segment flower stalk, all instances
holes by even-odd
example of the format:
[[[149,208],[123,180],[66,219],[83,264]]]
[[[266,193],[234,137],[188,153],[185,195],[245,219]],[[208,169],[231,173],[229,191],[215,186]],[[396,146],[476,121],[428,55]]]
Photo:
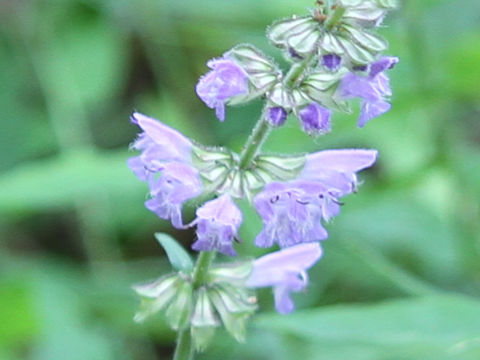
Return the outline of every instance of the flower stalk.
[[[191,333],[190,329],[187,329],[178,333],[177,343],[175,351],[173,360],[192,360],[194,355],[192,343]]]
[[[196,289],[206,283],[208,279],[208,270],[216,255],[216,251],[201,251],[197,259],[193,274],[193,278],[192,282],[194,289]]]
[[[262,116],[257,123],[254,128],[246,143],[240,156],[239,165],[239,169],[248,169],[252,161],[255,157],[260,151],[262,146],[266,140],[269,135],[271,130],[271,126],[268,122],[263,115]]]
[[[310,63],[312,58],[312,54],[305,59],[301,62],[295,63],[291,66],[284,79],[284,83],[287,88],[290,89],[294,88],[298,80],[300,79]]]
[[[326,28],[330,30],[331,29],[338,23],[345,13],[346,9],[345,8],[341,6],[337,6],[333,12],[329,15],[325,23]]]

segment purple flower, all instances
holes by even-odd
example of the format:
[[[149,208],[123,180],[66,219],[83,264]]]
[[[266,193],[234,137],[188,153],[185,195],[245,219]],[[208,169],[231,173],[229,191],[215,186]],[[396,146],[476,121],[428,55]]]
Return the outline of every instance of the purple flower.
[[[153,177],[155,172],[158,172],[164,163],[174,161],[190,163],[192,143],[179,132],[154,119],[139,113],[134,113],[131,118],[132,122],[138,125],[143,131],[132,145],[133,148],[142,152],[140,156],[133,157],[128,160],[128,165],[138,178],[143,181],[147,181]]]
[[[328,69],[334,71],[338,69],[341,63],[341,57],[335,54],[329,54],[322,56],[322,65],[326,67]]]
[[[254,288],[272,286],[274,291],[275,306],[277,311],[283,314],[293,311],[295,306],[290,296],[290,292],[298,292],[304,290],[308,283],[308,277],[306,270],[313,266],[319,260],[322,255],[322,249],[318,243],[311,243],[309,244],[301,244],[263,256],[254,261],[252,273],[247,281],[247,286]]]
[[[328,221],[333,217],[339,214],[341,205],[339,198],[355,191],[357,183],[356,172],[373,165],[376,159],[377,152],[373,150],[327,150],[307,155],[305,167],[297,179],[287,182],[276,182],[268,184],[254,199],[255,206],[264,223],[264,227],[255,240],[255,244],[260,247],[268,247],[276,243],[281,247],[288,247],[296,244],[326,239],[329,235],[323,226],[321,221]]]
[[[199,251],[209,251],[216,250],[226,255],[237,256],[233,246],[233,241],[237,236],[238,229],[242,221],[242,213],[236,206],[229,195],[225,194],[220,197],[210,201],[201,206],[196,212],[197,217],[196,221],[197,227],[196,233],[198,238],[196,242],[192,245],[192,249]]]
[[[248,84],[248,75],[242,68],[233,61],[227,58],[222,58],[218,59],[212,59],[206,65],[213,70],[201,77],[196,87],[197,94],[200,98],[207,106],[216,110],[216,115],[220,121],[224,121],[225,117],[225,103],[231,98],[235,96],[248,93],[249,89]]]
[[[340,96],[346,99],[360,97],[363,101],[360,115],[357,126],[362,127],[370,120],[388,111],[392,106],[384,99],[392,95],[388,78],[385,71],[394,67],[399,60],[395,57],[382,57],[380,60],[369,65],[368,72],[366,76],[354,73],[347,74],[342,80],[338,89]]]
[[[272,126],[276,126],[277,127],[282,126],[285,122],[287,117],[287,113],[285,109],[282,107],[273,107],[268,109],[267,119]]]
[[[343,196],[355,191],[357,186],[357,178],[356,173],[367,168],[372,166],[376,160],[378,152],[376,150],[356,149],[340,149],[338,150],[327,150],[321,151],[307,155],[305,164],[300,176],[300,178],[321,182],[325,186],[330,189],[335,189],[335,192]]]
[[[151,198],[144,203],[147,208],[161,218],[166,220],[170,219],[173,225],[178,228],[182,227],[181,205],[187,200],[197,196],[202,192],[202,184],[198,172],[191,163],[192,143],[182,134],[154,119],[139,113],[134,113],[131,118],[132,122],[138,125],[143,131],[132,146],[135,150],[141,150],[141,155],[128,159],[128,165],[139,179],[149,183]]]
[[[300,110],[298,114],[301,121],[302,127],[305,132],[309,134],[323,134],[329,132],[331,129],[331,111],[328,109],[323,107],[316,103],[312,103]]]
[[[150,181],[150,194],[152,198],[145,202],[145,206],[159,217],[166,220],[170,219],[174,227],[179,228],[183,227],[181,208],[183,203],[187,200],[195,197],[201,194],[202,190],[202,185],[197,170],[191,166],[187,164],[176,162],[172,162],[164,165],[160,170],[160,176]]]

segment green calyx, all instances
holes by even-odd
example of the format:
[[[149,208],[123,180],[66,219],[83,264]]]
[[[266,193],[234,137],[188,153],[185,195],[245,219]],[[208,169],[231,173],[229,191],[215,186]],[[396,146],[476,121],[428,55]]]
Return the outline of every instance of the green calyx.
[[[170,327],[182,334],[191,342],[197,352],[204,351],[212,339],[216,329],[223,324],[228,332],[239,341],[244,341],[247,320],[256,310],[256,299],[254,295],[245,285],[252,270],[252,261],[247,261],[215,265],[211,265],[215,256],[215,252],[201,252],[196,264],[192,266],[188,253],[172,238],[165,234],[156,234],[157,239],[164,247],[176,273],[170,274],[152,282],[133,286],[134,291],[141,297],[141,302],[134,319],[137,322],[141,322],[161,311],[165,311],[165,317]]]
[[[294,179],[300,173],[305,163],[305,155],[286,156],[276,155],[257,155],[255,150],[241,157],[222,148],[207,148],[196,145],[194,148],[194,165],[196,166],[205,185],[206,191],[211,194],[216,193],[220,194],[227,193],[234,197],[239,198],[245,197],[251,200],[252,196],[261,189],[264,185],[273,181],[288,181]],[[246,155],[250,158],[248,161],[241,162]],[[253,141],[263,141],[260,139]]]

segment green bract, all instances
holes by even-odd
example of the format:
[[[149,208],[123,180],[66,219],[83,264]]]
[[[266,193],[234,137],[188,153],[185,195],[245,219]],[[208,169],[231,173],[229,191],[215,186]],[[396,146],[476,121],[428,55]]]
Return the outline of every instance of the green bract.
[[[247,261],[218,265],[210,268],[203,282],[197,285],[194,279],[195,275],[181,272],[170,274],[150,283],[133,286],[134,291],[141,297],[141,304],[134,318],[138,322],[142,322],[147,318],[161,311],[166,309],[166,319],[171,328],[177,331],[190,331],[193,343],[197,351],[205,350],[213,336],[216,328],[223,324],[229,333],[239,341],[244,341],[245,337],[246,320],[257,310],[256,299],[245,285],[252,271],[252,261]],[[186,252],[172,237],[166,241],[162,234],[157,234],[157,238],[164,240],[160,243],[168,243],[168,249],[174,248],[176,252]],[[172,265],[177,264],[176,260]]]
[[[199,171],[201,177],[206,184],[207,192],[222,194],[227,193],[234,197],[239,198],[245,197],[249,198],[266,184],[273,181],[287,181],[295,178],[302,169],[305,162],[305,155],[287,156],[259,155],[255,158],[247,169],[241,169],[239,165],[239,156],[223,148],[210,148],[197,145],[193,147],[193,163]]]
[[[244,95],[239,95],[229,99],[228,104],[232,105],[245,103],[264,94],[266,92],[281,78],[281,72],[273,60],[264,55],[260,50],[249,44],[243,44],[235,47],[226,53],[225,57],[232,59],[247,73],[250,85],[250,91]]]
[[[368,64],[375,60],[380,52],[388,48],[388,43],[378,35],[372,33],[363,27],[369,23],[377,25],[385,15],[387,8],[392,6],[392,1],[345,1],[334,9],[323,5],[313,11],[311,15],[286,19],[275,22],[268,28],[267,35],[273,45],[285,49],[291,59],[295,61],[305,59],[315,53],[320,55],[333,54],[341,55],[349,61],[352,66]]]

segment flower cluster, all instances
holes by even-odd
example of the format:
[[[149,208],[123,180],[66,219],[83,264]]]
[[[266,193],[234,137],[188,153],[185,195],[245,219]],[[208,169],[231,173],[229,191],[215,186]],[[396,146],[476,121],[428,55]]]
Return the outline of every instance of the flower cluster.
[[[191,164],[192,143],[180,133],[156,120],[139,113],[133,113],[130,120],[140,127],[143,131],[132,145],[134,149],[141,151],[141,155],[129,159],[128,165],[139,179],[149,183],[151,199],[146,201],[145,206],[163,219],[170,219],[174,227],[179,228],[183,227],[181,209],[184,202],[201,194],[202,190],[202,184],[197,170]]]
[[[319,1],[309,15],[293,17],[275,22],[266,30],[269,41],[282,50],[290,65],[289,71],[283,71],[273,60],[251,45],[239,45],[207,63],[210,71],[200,79],[196,87],[197,96],[210,108],[214,109],[218,120],[225,121],[226,106],[246,103],[257,98],[265,99],[264,111],[240,155],[227,149],[203,146],[157,120],[135,112],[131,119],[142,131],[131,147],[141,153],[128,161],[128,165],[137,177],[148,184],[151,196],[144,205],[162,219],[170,221],[176,229],[195,228],[197,236],[190,248],[200,253],[196,266],[178,244],[162,243],[177,272],[150,283],[134,287],[143,300],[136,319],[141,322],[150,315],[165,308],[170,326],[179,331],[190,328],[197,351],[203,349],[220,323],[238,340],[244,339],[246,319],[257,309],[252,289],[272,286],[276,310],[284,314],[293,311],[294,305],[290,293],[302,291],[308,284],[307,272],[322,256],[321,241],[328,238],[327,223],[340,213],[344,197],[357,191],[359,184],[357,174],[375,164],[378,151],[367,149],[334,149],[294,155],[263,154],[260,148],[270,132],[286,123],[289,113],[297,118],[303,131],[310,135],[322,135],[331,131],[335,111],[351,112],[347,100],[361,99],[358,128],[390,109],[389,98],[392,94],[386,72],[398,62],[398,58],[381,55],[387,48],[387,42],[373,32],[394,5],[393,0],[338,0],[325,2]],[[231,257],[237,256],[235,245],[244,216],[236,203],[243,198],[255,209],[264,226],[253,241],[260,248],[277,246],[281,249],[254,260],[245,260],[224,264],[211,264],[216,252]],[[194,219],[183,221],[182,206],[186,203],[197,206]]]
[[[327,221],[339,214],[341,203],[338,199],[356,190],[357,184],[356,172],[364,169],[373,165],[376,159],[377,152],[373,150],[328,150],[307,155],[304,168],[296,180],[285,182],[274,182],[267,185],[255,198],[255,206],[264,223],[264,228],[255,241],[256,245],[262,247],[269,247],[276,243],[282,248],[305,242],[309,242],[326,239],[328,235],[321,221]]]
[[[284,50],[287,59],[293,63],[292,70],[284,75],[277,64],[252,46],[243,45],[236,47],[224,54],[222,58],[208,61],[211,71],[200,79],[196,89],[199,97],[208,106],[216,109],[217,117],[223,122],[225,118],[225,106],[243,103],[260,96],[266,96],[267,117],[273,126],[280,126],[284,124],[288,114],[293,113],[299,120],[302,128],[307,134],[316,135],[328,133],[331,129],[331,118],[333,111],[351,111],[345,101],[354,98],[364,100],[357,126],[362,127],[370,120],[388,111],[391,107],[387,100],[391,93],[385,71],[392,68],[399,60],[394,57],[382,57],[380,53],[388,48],[387,42],[370,30],[380,25],[387,11],[395,5],[393,1],[381,0],[360,1],[344,0],[329,7],[323,2],[317,2],[318,6],[308,15],[281,20],[272,24],[267,31],[268,38],[273,45]]]

